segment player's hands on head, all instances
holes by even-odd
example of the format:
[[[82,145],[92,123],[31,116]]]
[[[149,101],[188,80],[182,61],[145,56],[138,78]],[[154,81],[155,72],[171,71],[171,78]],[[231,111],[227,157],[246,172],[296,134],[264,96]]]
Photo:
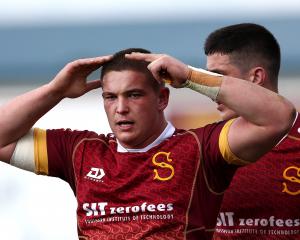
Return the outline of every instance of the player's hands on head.
[[[188,66],[180,61],[170,56],[163,54],[155,54],[135,53],[127,54],[126,55],[127,58],[137,60],[143,60],[149,62],[148,68],[151,72],[157,81],[162,82],[164,81],[168,83],[173,87],[178,88],[182,86],[182,85],[187,79],[189,71]]]
[[[87,77],[94,71],[101,67],[105,63],[111,60],[112,56],[100,56],[102,57],[89,58],[76,60],[67,64],[55,77],[49,84],[55,93],[60,94],[62,98],[74,98],[79,97],[88,92],[94,89],[101,87],[100,79],[95,80],[91,81],[87,81]]]

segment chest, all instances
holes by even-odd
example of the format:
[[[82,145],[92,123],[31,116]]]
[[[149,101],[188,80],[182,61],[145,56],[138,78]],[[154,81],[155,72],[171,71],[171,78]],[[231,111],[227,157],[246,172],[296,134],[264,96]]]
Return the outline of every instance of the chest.
[[[177,210],[180,212],[185,212],[188,206],[200,164],[200,159],[199,146],[193,141],[181,141],[168,143],[152,151],[145,153],[118,153],[108,146],[96,141],[91,141],[83,144],[74,152],[74,161],[76,181],[76,190],[78,206],[87,206],[86,208],[81,207],[85,214],[90,214],[94,215],[103,214],[105,215],[114,213],[125,214],[129,214],[136,211],[161,212],[165,212]]]

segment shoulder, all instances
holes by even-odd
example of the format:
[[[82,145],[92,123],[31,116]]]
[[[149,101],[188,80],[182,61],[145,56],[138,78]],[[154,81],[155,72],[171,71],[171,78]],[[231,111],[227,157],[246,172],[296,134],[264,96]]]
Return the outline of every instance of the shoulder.
[[[208,124],[202,127],[194,129],[190,129],[189,131],[194,132],[202,141],[205,140],[218,140],[221,132],[225,125],[228,121],[218,121],[220,122],[216,122],[209,124]]]
[[[180,136],[181,141],[198,143],[196,144],[201,148],[204,155],[216,154],[220,152],[219,149],[219,141],[222,130],[226,125],[226,121],[221,121],[219,122],[211,123],[199,128],[192,129],[186,130],[176,130],[175,138],[179,136]]]
[[[65,146],[75,147],[75,145],[77,145],[82,142],[88,141],[89,142],[95,140],[95,141],[104,143],[108,144],[110,137],[103,134],[99,134],[93,131],[83,130],[85,131],[66,129],[43,129],[35,128],[34,131],[34,141],[38,143],[39,142],[45,142],[49,148],[51,146],[56,146],[60,148],[64,147]]]
[[[64,138],[75,138],[82,139],[86,138],[88,139],[93,138],[106,139],[107,137],[103,134],[99,134],[93,131],[84,130],[80,130],[62,129],[49,129],[45,130],[41,129],[35,129],[35,131],[45,131],[47,138],[55,137],[55,138],[59,137]]]

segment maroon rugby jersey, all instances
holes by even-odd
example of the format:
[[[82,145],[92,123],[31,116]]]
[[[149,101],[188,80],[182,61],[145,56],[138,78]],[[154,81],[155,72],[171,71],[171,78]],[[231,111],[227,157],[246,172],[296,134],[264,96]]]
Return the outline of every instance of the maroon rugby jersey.
[[[44,173],[53,176],[60,177],[69,183],[77,197],[78,205],[77,213],[78,219],[78,233],[80,239],[158,239],[177,239],[200,240],[211,239],[222,198],[223,192],[229,184],[236,167],[226,163],[219,150],[219,135],[225,123],[217,123],[198,129],[190,131],[176,130],[174,135],[157,146],[144,153],[117,153],[117,143],[112,135],[105,136],[86,131],[54,130],[47,130],[46,135],[47,168]]]
[[[217,221],[216,233],[214,235],[215,240],[227,239],[228,240],[251,240],[262,240],[266,239],[277,240],[300,239],[300,118],[299,114],[296,122],[289,134],[285,139],[270,152],[255,163],[239,169],[236,173],[229,188],[225,193],[220,214]]]

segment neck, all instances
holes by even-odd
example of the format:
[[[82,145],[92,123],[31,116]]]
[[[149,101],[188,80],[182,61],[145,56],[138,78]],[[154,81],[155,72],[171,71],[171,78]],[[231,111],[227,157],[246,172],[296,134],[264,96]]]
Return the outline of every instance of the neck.
[[[157,137],[153,141],[149,143],[145,146],[141,147],[137,147],[133,148],[125,146],[122,146],[120,142],[117,140],[118,145],[117,150],[119,152],[145,152],[161,143],[163,141],[168,138],[174,134],[175,130],[174,126],[170,123],[166,122],[167,125],[164,128]]]
[[[158,123],[156,128],[152,128],[157,130],[153,131],[155,132],[151,132],[154,134],[152,134],[142,142],[137,145],[139,146],[131,146],[134,148],[143,148],[150,144],[154,141],[160,136],[167,126],[168,122],[167,122],[164,117],[163,120]],[[129,148],[131,148],[130,146]]]

